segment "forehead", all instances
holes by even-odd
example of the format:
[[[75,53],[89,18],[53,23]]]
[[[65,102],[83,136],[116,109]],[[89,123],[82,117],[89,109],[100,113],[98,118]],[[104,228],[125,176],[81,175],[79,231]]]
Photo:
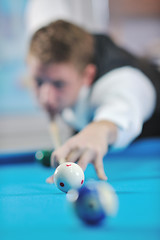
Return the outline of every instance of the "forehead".
[[[29,63],[29,67],[32,75],[35,76],[49,76],[54,77],[59,76],[74,75],[78,74],[78,72],[73,64],[69,63],[60,63],[42,64],[38,59],[34,58],[30,58]]]

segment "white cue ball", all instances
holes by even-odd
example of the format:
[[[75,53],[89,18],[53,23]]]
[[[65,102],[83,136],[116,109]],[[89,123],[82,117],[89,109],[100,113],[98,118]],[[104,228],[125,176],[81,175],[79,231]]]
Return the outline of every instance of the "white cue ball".
[[[62,191],[66,193],[71,189],[77,189],[81,187],[83,185],[84,181],[84,173],[82,169],[78,164],[71,162],[67,162],[60,164],[56,169],[54,175],[54,182],[57,187],[58,188]]]

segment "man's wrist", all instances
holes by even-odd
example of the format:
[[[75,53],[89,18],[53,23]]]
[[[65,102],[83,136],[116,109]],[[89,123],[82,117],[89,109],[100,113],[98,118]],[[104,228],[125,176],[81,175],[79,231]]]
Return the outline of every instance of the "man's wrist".
[[[101,121],[92,122],[98,125],[96,126],[98,126],[102,127],[104,132],[106,133],[108,144],[111,145],[115,142],[117,138],[118,128],[116,124],[112,122],[105,120],[99,120]]]

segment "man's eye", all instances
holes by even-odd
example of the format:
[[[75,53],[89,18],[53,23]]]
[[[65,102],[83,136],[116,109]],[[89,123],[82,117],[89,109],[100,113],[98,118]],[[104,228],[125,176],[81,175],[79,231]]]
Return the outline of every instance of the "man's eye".
[[[65,87],[65,83],[60,81],[56,81],[58,82],[53,82],[52,85],[58,89],[61,89]]]
[[[37,78],[35,79],[38,86],[40,87],[44,82],[41,78]]]

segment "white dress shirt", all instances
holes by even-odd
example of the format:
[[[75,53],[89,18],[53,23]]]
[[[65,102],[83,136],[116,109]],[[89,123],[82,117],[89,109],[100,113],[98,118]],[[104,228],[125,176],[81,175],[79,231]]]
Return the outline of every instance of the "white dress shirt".
[[[118,126],[118,136],[116,141],[113,145],[113,147],[119,148],[127,146],[130,143],[140,134],[142,130],[143,124],[146,120],[150,118],[154,111],[155,106],[156,102],[156,93],[153,85],[146,75],[145,75],[139,70],[132,67],[122,67],[111,71],[103,76],[95,82],[92,88],[83,87],[80,92],[77,102],[73,108],[65,109],[62,114],[63,119],[71,126],[77,130],[81,130],[88,124],[92,121],[108,120],[114,123]]]

